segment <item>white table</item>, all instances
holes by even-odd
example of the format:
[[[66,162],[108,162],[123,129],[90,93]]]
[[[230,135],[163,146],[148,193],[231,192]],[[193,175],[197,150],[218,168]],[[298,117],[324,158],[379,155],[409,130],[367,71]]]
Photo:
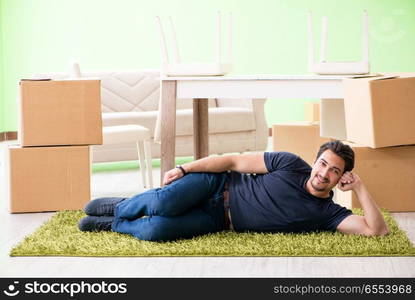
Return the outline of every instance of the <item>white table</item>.
[[[195,77],[161,77],[161,103],[155,139],[161,141],[161,182],[163,178],[163,174],[174,167],[175,157],[175,138],[176,104],[176,98],[193,98],[194,138],[194,157],[197,159],[208,156],[208,98],[253,98],[280,98],[287,99],[298,98],[343,99],[342,79],[350,76],[293,75],[242,75],[240,76]]]

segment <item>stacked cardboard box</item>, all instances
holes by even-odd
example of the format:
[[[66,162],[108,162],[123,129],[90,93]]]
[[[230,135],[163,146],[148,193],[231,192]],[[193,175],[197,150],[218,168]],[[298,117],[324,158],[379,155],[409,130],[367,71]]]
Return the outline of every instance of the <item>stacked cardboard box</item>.
[[[359,175],[378,206],[394,212],[405,211],[415,211],[415,146],[399,146],[374,149],[369,147],[351,143],[348,143],[354,151],[356,158],[354,172]],[[337,190],[336,195],[337,202],[347,207],[355,208],[361,206],[356,194],[351,191],[345,192]]]
[[[320,121],[321,116],[320,113],[320,102],[306,102],[304,107],[305,115],[305,121],[308,122],[318,124]]]
[[[100,81],[93,79],[84,79],[80,80],[24,80],[20,81],[19,112],[19,145],[9,146],[7,162],[8,194],[10,201],[10,212],[24,212],[53,211],[67,209],[81,209],[90,198],[90,178],[91,172],[90,145],[102,144],[102,128],[100,90]]]
[[[316,158],[320,145],[331,140],[328,138],[324,138],[320,136],[320,102],[307,102],[305,105],[305,121],[299,122],[293,122],[273,125],[273,151],[285,151],[294,153],[298,155],[312,166]]]
[[[320,146],[324,143],[330,141],[330,139],[320,137],[320,129],[318,124],[307,122],[296,122],[298,123],[280,124],[273,125],[273,151],[285,151],[294,153],[301,157],[306,162],[311,165],[313,164]]]
[[[367,187],[378,205],[391,211],[415,211],[415,123],[413,119],[415,114],[415,74],[389,74],[385,76],[377,77],[344,79],[344,90],[345,94],[344,105],[347,138],[356,155],[355,171],[361,178]],[[341,202],[350,207],[361,207],[357,197],[351,192],[342,192],[338,190],[337,195]]]

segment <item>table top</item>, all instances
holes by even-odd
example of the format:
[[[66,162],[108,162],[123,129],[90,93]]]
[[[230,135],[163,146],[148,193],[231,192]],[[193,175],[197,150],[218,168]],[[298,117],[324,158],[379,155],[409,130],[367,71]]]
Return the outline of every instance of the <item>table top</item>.
[[[347,78],[370,77],[379,76],[380,74],[351,75],[323,75],[309,74],[295,75],[273,74],[251,74],[247,75],[236,75],[214,76],[161,76],[161,80],[186,81],[238,81],[269,80],[341,80]]]

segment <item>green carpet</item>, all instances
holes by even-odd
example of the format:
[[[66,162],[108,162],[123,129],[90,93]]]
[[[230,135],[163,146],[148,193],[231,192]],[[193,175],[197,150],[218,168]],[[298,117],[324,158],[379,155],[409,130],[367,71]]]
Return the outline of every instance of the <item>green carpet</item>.
[[[389,213],[383,212],[391,232],[387,237],[368,237],[325,232],[304,234],[237,233],[228,231],[197,237],[192,239],[161,243],[155,242],[141,241],[131,236],[112,232],[85,233],[78,230],[77,221],[85,215],[82,211],[64,211],[56,213],[53,217],[11,250],[10,256],[415,256],[415,249],[407,237]],[[354,211],[361,214],[360,210]]]

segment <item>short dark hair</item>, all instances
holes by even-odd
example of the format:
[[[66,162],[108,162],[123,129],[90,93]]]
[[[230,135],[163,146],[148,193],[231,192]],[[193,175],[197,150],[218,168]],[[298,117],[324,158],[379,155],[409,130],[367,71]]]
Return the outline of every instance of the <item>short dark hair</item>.
[[[331,150],[334,153],[340,157],[345,161],[345,165],[344,172],[351,171],[354,167],[354,163],[355,157],[354,152],[350,146],[342,143],[341,141],[335,140],[337,141],[332,141],[325,143],[321,145],[317,155],[316,160],[320,157],[323,152],[327,150]]]

